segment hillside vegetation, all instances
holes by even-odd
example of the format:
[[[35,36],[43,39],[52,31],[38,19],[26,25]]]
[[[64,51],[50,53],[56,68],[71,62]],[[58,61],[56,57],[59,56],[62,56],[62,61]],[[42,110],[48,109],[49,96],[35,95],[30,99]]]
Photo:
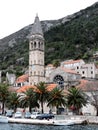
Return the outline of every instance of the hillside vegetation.
[[[44,32],[45,42],[45,64],[52,63],[53,60],[58,59],[62,61],[62,60],[71,59],[78,59],[82,58],[87,61],[89,61],[91,58],[94,52],[98,50],[98,3],[97,3],[86,9],[80,11],[73,15],[72,14],[72,18],[64,23],[59,24],[55,26],[52,26],[49,30]],[[23,34],[23,32],[20,36],[15,42],[14,46],[7,46],[5,50],[4,51],[0,51],[0,70],[17,73],[15,74],[19,75],[23,73],[24,73],[26,67],[28,69],[29,41],[27,37],[26,38],[28,32],[26,29],[24,33],[26,34],[26,36],[22,38]],[[3,49],[1,48],[0,48],[1,50]]]
[[[86,60],[90,60],[90,57],[91,59],[93,53],[98,50],[98,3],[86,9],[81,11],[70,21],[66,23],[51,29],[47,32],[45,33],[46,45],[46,63],[48,63],[52,61],[54,59],[58,59],[63,60],[72,58],[73,59],[78,59],[82,58]]]

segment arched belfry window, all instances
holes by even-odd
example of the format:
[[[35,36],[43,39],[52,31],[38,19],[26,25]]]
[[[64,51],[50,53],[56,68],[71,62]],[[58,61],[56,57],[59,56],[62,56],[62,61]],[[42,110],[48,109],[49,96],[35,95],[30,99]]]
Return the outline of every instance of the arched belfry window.
[[[34,49],[36,49],[36,42],[34,42]]]
[[[60,85],[64,84],[64,80],[62,76],[60,75],[56,75],[53,80],[53,82],[54,82]]]
[[[42,41],[41,46],[42,51],[44,49],[43,45],[44,45]]]
[[[38,49],[40,49],[40,42],[38,42]]]
[[[33,49],[33,43],[31,41],[31,49]]]

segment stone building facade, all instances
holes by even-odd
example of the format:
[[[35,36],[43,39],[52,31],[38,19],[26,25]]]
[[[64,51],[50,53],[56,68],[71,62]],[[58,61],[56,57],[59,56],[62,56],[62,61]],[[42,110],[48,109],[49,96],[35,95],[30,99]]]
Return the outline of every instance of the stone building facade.
[[[39,18],[40,17],[36,16],[33,26],[31,33],[29,45],[29,84],[32,85],[37,84],[41,81],[45,81],[44,72],[44,39],[42,30],[41,25],[39,19]]]
[[[63,87],[63,86],[67,87],[65,86],[77,86],[75,85],[79,84],[79,80],[81,79],[81,75],[76,73],[75,71],[67,69],[61,68],[63,67],[59,67],[57,68],[53,71],[52,72],[50,75],[49,83],[50,81],[50,83],[54,83],[58,84]]]
[[[98,69],[94,63],[86,63],[81,59],[79,60],[69,60],[61,63],[61,66],[67,69],[70,69],[76,71],[76,73],[80,74],[82,78],[98,78]]]

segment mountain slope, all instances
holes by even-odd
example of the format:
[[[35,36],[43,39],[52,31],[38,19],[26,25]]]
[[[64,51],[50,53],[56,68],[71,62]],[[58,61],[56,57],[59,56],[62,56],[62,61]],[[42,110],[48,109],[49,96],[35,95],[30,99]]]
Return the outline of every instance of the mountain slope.
[[[75,59],[82,58],[86,60],[89,60],[92,55],[94,51],[98,50],[98,3],[95,3],[95,4],[88,8],[69,16],[63,18],[58,20],[46,21],[41,21],[42,27],[44,32],[46,48],[45,51],[45,59],[46,64],[52,62],[52,60],[57,59],[63,60],[73,58]],[[25,68],[28,67],[28,50],[29,42],[28,37],[29,39],[30,30],[32,29],[32,25],[30,25],[13,34],[0,40],[0,64],[1,62],[0,68],[1,70],[12,71],[18,75],[19,75],[25,71],[24,67]]]
[[[98,3],[97,3],[92,6],[84,10],[79,11],[81,12],[76,13],[75,17],[71,20],[70,21],[65,23],[50,30],[46,33],[45,32],[45,37],[47,42],[46,47],[46,59],[48,56],[48,62],[49,62],[54,59],[60,59],[62,60],[72,58],[77,59],[82,58],[88,60],[92,57],[93,52],[97,50],[98,50]]]

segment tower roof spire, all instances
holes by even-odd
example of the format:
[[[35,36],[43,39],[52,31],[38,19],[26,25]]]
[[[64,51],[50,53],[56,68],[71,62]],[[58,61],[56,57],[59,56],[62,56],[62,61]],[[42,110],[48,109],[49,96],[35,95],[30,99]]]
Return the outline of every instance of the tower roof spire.
[[[37,13],[36,15],[33,26],[31,33],[32,34],[39,34],[43,35],[43,33],[40,21]]]

